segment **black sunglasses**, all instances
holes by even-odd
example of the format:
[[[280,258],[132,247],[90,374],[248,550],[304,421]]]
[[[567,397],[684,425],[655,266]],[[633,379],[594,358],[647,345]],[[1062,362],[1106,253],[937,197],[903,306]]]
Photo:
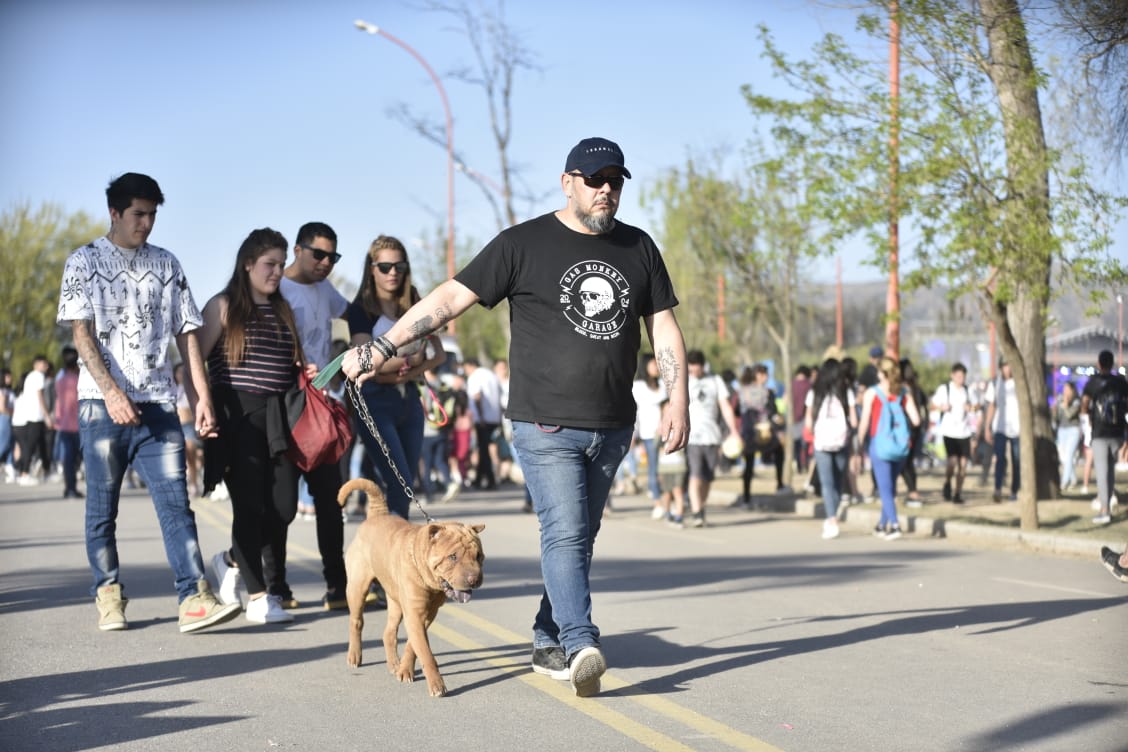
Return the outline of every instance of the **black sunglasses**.
[[[578,173],[569,173],[575,177],[580,177],[588,187],[595,189],[602,188],[604,184],[609,184],[612,190],[620,190],[624,187],[625,178],[621,175],[614,176],[594,175],[589,177]]]
[[[335,264],[339,262],[341,258],[340,254],[336,252],[326,251],[302,244],[301,247],[310,252],[318,263],[319,262],[329,258],[331,264]]]
[[[372,266],[376,268],[383,274],[387,275],[394,269],[397,274],[403,275],[409,270],[409,264],[405,261],[398,262],[372,262]]]

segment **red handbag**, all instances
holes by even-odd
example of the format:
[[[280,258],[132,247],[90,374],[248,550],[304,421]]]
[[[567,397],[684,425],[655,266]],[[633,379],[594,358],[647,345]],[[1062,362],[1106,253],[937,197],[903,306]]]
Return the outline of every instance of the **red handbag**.
[[[351,447],[354,434],[352,424],[344,405],[327,395],[323,390],[316,388],[303,370],[298,374],[298,385],[285,394],[285,409],[290,431],[290,442],[286,455],[304,473],[322,465],[338,462]]]

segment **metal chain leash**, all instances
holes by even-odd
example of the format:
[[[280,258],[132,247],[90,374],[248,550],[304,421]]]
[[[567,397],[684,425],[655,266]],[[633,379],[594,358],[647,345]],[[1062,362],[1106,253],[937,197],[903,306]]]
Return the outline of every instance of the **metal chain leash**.
[[[376,440],[389,466],[409,499],[414,501],[426,521],[430,523],[435,522],[420,502],[415,496],[413,490],[402,474],[391,457],[389,447],[378,430],[368,410],[358,385],[353,381],[345,379],[345,390],[361,421]]]

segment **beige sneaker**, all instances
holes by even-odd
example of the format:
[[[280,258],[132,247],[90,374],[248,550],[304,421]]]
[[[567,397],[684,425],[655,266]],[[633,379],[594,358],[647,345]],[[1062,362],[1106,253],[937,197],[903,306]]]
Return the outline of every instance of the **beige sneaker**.
[[[129,600],[122,595],[122,589],[119,583],[97,588],[96,603],[99,613],[99,629],[103,631],[116,631],[128,629],[128,623],[125,616],[125,608]]]
[[[241,605],[237,602],[225,605],[218,600],[213,593],[206,579],[199,579],[197,586],[197,593],[182,601],[179,608],[179,630],[183,633],[192,632],[220,624],[235,618],[242,610]]]

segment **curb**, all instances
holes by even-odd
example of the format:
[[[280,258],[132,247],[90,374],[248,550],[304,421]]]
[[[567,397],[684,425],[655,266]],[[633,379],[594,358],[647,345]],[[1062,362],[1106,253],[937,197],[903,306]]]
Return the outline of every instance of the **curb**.
[[[900,512],[899,519],[905,532],[913,535],[947,539],[957,542],[1006,549],[1021,550],[1031,553],[1082,558],[1099,558],[1102,545],[1119,551],[1125,542],[1085,539],[1041,531],[1024,531],[1016,528],[947,520]],[[767,499],[770,512],[794,515],[799,518],[822,519],[825,515],[823,503],[820,499],[800,498],[792,494],[758,498],[762,503]],[[852,530],[870,530],[878,524],[881,511],[850,506],[840,511],[840,521]],[[718,502],[727,499],[728,504],[735,504],[740,494],[718,494]]]

